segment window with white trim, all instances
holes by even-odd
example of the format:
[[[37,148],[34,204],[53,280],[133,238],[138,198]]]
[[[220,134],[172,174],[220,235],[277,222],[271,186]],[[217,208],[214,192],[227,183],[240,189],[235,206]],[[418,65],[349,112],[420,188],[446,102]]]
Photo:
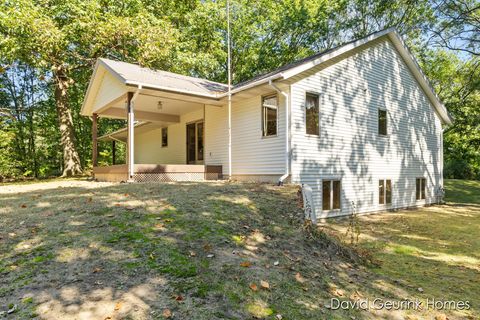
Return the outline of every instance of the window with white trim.
[[[382,109],[378,109],[378,134],[384,136],[388,135],[387,134],[387,111]]]
[[[416,200],[423,200],[425,199],[426,189],[426,179],[424,178],[416,178]]]
[[[305,124],[306,130],[306,134],[313,135],[319,135],[319,95],[311,93],[306,93],[305,106],[305,118],[306,122]]]
[[[268,96],[262,97],[262,136],[273,136],[277,135],[277,127],[278,105],[278,100],[277,95]]]
[[[385,179],[383,180],[379,180],[379,204],[384,205],[391,205],[392,201],[392,187],[391,180],[389,179]]]
[[[161,146],[163,147],[167,147],[168,145],[168,129],[169,128],[165,127],[161,129]]]
[[[341,199],[340,201],[341,193],[341,184],[340,180],[322,180],[322,210],[328,211],[333,210],[340,210],[341,206]]]

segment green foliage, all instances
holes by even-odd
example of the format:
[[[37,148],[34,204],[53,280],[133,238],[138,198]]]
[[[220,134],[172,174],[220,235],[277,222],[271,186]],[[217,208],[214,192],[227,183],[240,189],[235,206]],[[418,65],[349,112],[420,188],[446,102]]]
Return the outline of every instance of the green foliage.
[[[42,177],[61,174],[64,169],[63,148],[60,144],[62,134],[58,125],[59,99],[54,93],[61,80],[67,99],[66,103],[72,118],[72,130],[81,166],[88,169],[91,165],[91,120],[79,115],[94,63],[99,56],[134,63],[149,67],[226,82],[226,0],[191,0],[176,2],[161,0],[129,0],[123,1],[101,0],[1,0],[0,5],[0,111],[0,177]],[[356,0],[282,0],[231,0],[232,58],[233,82],[237,83],[314,53],[388,27],[396,27],[413,50],[436,89],[455,119],[455,124],[445,131],[445,172],[448,177],[480,178],[479,96],[478,19],[479,11],[474,0],[458,1],[400,0],[386,1]],[[99,135],[114,131],[125,125],[123,121],[101,119]],[[100,163],[105,164],[111,161],[112,146],[103,142],[100,146]],[[117,158],[122,161],[125,149],[117,144]]]
[[[422,53],[421,62],[424,70],[432,81],[432,84],[454,118],[454,125],[446,128],[444,134],[444,174],[446,178],[480,179],[480,58],[461,59],[451,52],[440,50],[426,50]]]

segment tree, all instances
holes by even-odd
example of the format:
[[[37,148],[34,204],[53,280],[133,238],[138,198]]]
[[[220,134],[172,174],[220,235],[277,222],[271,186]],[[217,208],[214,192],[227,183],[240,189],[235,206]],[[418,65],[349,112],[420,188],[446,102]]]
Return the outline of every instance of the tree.
[[[434,1],[436,20],[437,21],[430,30],[431,34],[429,41],[431,45],[465,53],[476,56],[480,56],[480,2],[477,0],[442,0],[440,1]]]
[[[52,83],[57,114],[61,145],[63,149],[63,177],[82,173],[81,161],[77,146],[69,97],[69,93],[75,84],[73,76],[91,69],[96,58],[100,56],[111,56],[123,60],[168,68],[175,50],[176,31],[169,22],[158,18],[146,10],[141,1],[130,1],[120,4],[92,0],[88,1],[62,0],[49,1],[15,0],[0,3],[0,31],[4,38],[1,50],[3,63],[12,64],[19,61],[35,68],[42,74],[42,78]]]

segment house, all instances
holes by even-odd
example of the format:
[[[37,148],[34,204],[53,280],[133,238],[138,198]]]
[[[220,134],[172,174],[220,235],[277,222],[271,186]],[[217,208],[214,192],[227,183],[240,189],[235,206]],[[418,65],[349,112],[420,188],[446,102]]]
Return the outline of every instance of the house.
[[[227,178],[243,180],[292,182],[311,186],[318,217],[330,217],[359,212],[369,212],[428,204],[436,201],[436,197],[443,184],[443,153],[442,126],[452,124],[452,119],[396,31],[388,29],[298,61],[234,86],[231,91],[231,105],[229,109],[227,85],[162,71],[154,71],[131,64],[103,59],[98,59],[82,109],[82,115],[93,117],[94,161],[94,176],[99,180],[129,180],[146,181],[197,180]],[[97,117],[127,119],[128,127],[99,139],[127,142],[126,164],[103,167],[96,166]]]

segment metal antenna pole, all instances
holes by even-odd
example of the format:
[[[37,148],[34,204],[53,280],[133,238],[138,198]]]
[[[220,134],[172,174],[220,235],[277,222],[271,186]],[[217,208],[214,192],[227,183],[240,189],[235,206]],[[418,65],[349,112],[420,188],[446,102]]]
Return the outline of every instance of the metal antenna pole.
[[[230,2],[231,1],[227,0],[226,4],[227,22],[227,61],[228,83],[228,176],[230,180],[232,177],[232,121],[231,98],[231,60],[230,37]]]

